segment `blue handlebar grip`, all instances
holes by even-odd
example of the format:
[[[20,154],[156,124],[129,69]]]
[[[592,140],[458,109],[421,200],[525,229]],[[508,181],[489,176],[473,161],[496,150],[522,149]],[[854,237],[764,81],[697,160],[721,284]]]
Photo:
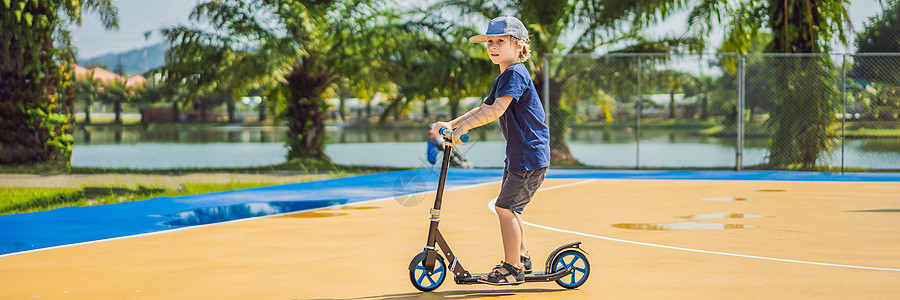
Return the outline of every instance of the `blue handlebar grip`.
[[[446,137],[449,137],[450,134],[452,134],[452,132],[450,132],[449,131],[450,130],[446,128],[442,128],[439,130],[439,134]],[[460,136],[460,141],[464,142],[462,143],[467,143],[469,140],[469,136],[466,134],[462,134],[464,135]],[[448,133],[445,133],[445,131],[447,131],[449,132]]]

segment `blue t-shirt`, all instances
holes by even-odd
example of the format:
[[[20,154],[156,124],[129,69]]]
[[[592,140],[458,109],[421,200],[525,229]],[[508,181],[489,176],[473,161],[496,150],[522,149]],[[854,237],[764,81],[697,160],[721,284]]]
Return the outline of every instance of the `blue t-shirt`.
[[[514,99],[499,120],[500,127],[507,141],[505,162],[507,170],[517,172],[532,170],[550,166],[549,129],[545,122],[545,114],[542,103],[535,88],[529,72],[521,62],[509,67],[494,80],[491,94],[485,99],[484,104],[492,105],[497,97],[510,96]]]

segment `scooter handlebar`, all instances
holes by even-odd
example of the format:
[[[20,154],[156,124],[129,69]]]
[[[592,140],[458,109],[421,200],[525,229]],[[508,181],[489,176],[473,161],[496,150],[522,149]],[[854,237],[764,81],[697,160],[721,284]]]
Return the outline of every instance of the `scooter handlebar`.
[[[450,138],[452,134],[452,131],[446,128],[441,128],[439,133],[444,137],[446,138]],[[469,139],[469,136],[466,134],[462,134],[464,135],[460,136],[460,140],[464,143],[467,143]]]

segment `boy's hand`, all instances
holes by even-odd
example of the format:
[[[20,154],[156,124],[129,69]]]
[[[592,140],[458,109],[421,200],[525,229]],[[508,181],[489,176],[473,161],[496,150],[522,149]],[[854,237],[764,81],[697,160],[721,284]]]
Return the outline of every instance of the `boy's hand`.
[[[453,126],[448,122],[436,122],[433,126],[433,128],[432,129],[435,134],[442,137],[440,130],[442,128],[447,128],[448,130],[452,130],[451,126]]]
[[[466,145],[466,143],[461,141],[460,137],[468,133],[468,129],[464,126],[459,126],[453,133],[452,137],[454,150],[457,151],[457,144],[462,145]]]

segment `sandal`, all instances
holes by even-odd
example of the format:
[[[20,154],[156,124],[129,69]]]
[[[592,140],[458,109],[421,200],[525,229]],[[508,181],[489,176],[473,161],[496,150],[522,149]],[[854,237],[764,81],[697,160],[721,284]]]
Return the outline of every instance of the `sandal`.
[[[501,261],[501,264],[496,266],[489,274],[483,275],[478,281],[483,283],[495,285],[512,285],[519,284],[524,282],[524,269],[519,269],[512,265]]]
[[[531,274],[532,272],[532,262],[530,256],[530,255],[526,256],[520,256],[520,262],[523,263],[524,267],[524,273],[527,274]]]

